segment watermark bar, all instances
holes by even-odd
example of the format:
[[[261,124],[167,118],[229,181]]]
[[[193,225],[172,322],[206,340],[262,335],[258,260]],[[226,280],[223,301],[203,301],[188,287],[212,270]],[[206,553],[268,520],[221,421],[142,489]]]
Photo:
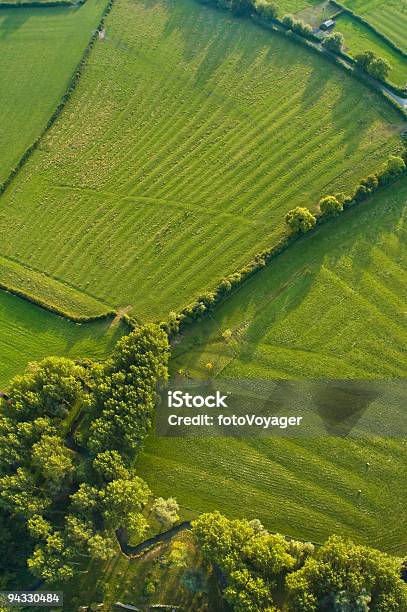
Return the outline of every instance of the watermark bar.
[[[269,436],[300,437],[321,437],[325,436],[356,437],[374,436],[399,438],[407,436],[407,379],[369,380],[226,380],[206,381],[176,379],[158,389],[158,401],[156,417],[156,432],[157,436],[178,437],[231,436],[238,437]]]
[[[0,594],[0,605],[4,606],[6,609],[18,606],[20,609],[33,606],[38,607],[63,608],[63,593],[58,591],[2,591]]]

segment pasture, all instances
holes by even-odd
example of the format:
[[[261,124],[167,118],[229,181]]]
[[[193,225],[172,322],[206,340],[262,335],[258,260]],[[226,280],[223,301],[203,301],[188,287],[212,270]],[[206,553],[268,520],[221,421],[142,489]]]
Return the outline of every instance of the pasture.
[[[398,184],[294,245],[251,279],[204,322],[191,326],[174,348],[172,373],[186,369],[192,377],[207,378],[206,363],[212,362],[217,377],[237,379],[298,378],[382,378],[405,377],[407,370],[406,342],[407,262],[405,215],[407,208],[407,178]],[[403,441],[389,438],[352,439],[327,437],[314,439],[250,438],[203,438],[199,439],[159,438],[151,436],[138,460],[137,468],[157,495],[174,495],[182,505],[196,511],[219,509],[232,516],[259,517],[269,529],[318,542],[334,531],[390,552],[404,555],[407,549],[405,507],[407,502],[407,484],[405,479],[406,447]],[[230,338],[223,339],[228,329]]]
[[[81,8],[0,8],[0,53],[2,60],[0,66],[0,81],[2,85],[0,91],[0,183],[4,182],[25,151],[39,136],[63,95],[107,4],[107,0],[89,0]]]
[[[321,0],[277,0],[275,3],[278,8],[278,12],[279,18],[286,14],[295,14],[309,7],[315,7],[321,4]]]
[[[276,241],[285,230],[283,218],[288,209],[300,204],[314,208],[321,195],[341,190],[349,191],[361,177],[378,168],[389,153],[397,148],[401,119],[383,99],[322,58],[250,22],[187,0],[148,2],[123,0],[115,5],[106,22],[106,36],[95,45],[73,97],[40,146],[0,200],[1,255],[25,269],[28,279],[32,271],[112,308],[130,307],[139,320],[162,319],[217,283],[222,276],[238,269],[260,250]],[[38,286],[39,297],[46,302],[49,296]]]
[[[407,0],[342,0],[342,4],[356,13],[362,16],[384,34],[391,39],[401,48],[407,51],[407,38],[406,34],[407,28]]]
[[[51,313],[16,296],[0,291],[0,386],[5,389],[10,379],[17,374],[22,373],[30,362],[40,360],[51,355],[64,356],[72,358],[80,358],[87,357],[102,360],[107,357],[117,341],[126,332],[124,324],[112,325],[112,321],[101,321],[84,324],[77,324]]]
[[[335,31],[341,32],[344,36],[345,40],[345,50],[352,56],[365,51],[372,51],[380,57],[388,61],[391,66],[391,69],[388,76],[388,80],[399,86],[404,86],[407,82],[407,60],[402,54],[397,52],[376,34],[363,24],[357,21],[349,14],[344,13],[336,19],[337,23]]]

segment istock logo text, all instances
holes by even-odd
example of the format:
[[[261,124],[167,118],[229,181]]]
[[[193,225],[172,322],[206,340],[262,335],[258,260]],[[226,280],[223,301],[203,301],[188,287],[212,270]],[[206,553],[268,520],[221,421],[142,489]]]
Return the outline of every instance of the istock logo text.
[[[184,393],[181,391],[168,391],[168,407],[173,408],[180,408],[185,407],[192,408],[200,408],[204,407],[213,408],[227,408],[227,395],[221,395],[218,390],[215,395],[201,396],[203,395],[193,395],[189,393]]]

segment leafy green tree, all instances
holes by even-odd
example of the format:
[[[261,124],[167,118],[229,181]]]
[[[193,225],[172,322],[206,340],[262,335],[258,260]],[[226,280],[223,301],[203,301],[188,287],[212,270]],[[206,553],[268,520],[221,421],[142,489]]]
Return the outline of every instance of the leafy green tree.
[[[396,156],[391,156],[386,163],[384,168],[381,173],[379,173],[378,177],[380,185],[385,185],[393,181],[406,171],[406,165],[402,157]]]
[[[335,610],[335,606],[344,605],[337,610],[362,610],[367,602],[372,612],[394,612],[407,609],[407,586],[400,577],[400,564],[397,559],[371,548],[356,545],[337,536],[331,536],[313,557],[308,558],[302,568],[286,577],[289,596],[289,608],[292,612]]]
[[[278,576],[294,567],[295,559],[288,553],[289,547],[288,543],[282,535],[278,534],[261,533],[253,536],[242,548],[242,554],[247,562],[261,573],[265,573],[269,577]]]
[[[2,442],[0,446],[0,474],[6,474],[15,471],[18,466],[22,464],[31,464],[31,453],[33,445],[40,440],[43,434],[55,435],[56,431],[51,425],[50,419],[46,417],[39,417],[32,421],[15,421],[9,418],[0,416],[0,435]]]
[[[147,433],[151,425],[151,416],[155,401],[155,389],[158,382],[167,378],[167,368],[169,349],[167,334],[157,325],[151,324],[136,329],[128,336],[119,341],[111,362],[104,375],[97,382],[94,389],[95,400],[93,413],[90,414],[91,422],[89,428],[90,433],[88,446],[95,455],[107,449],[116,450],[123,456],[132,456],[138,449],[141,441]]]
[[[171,498],[165,499],[159,496],[154,502],[152,506],[151,513],[161,525],[161,529],[170,527],[179,520],[179,514],[178,516],[179,507],[177,502],[175,498]]]
[[[98,488],[87,483],[81,483],[77,491],[71,495],[70,499],[71,501],[71,507],[73,511],[82,515],[83,516],[90,516],[98,509],[100,502],[100,496]]]
[[[117,552],[117,545],[115,546],[113,539],[106,534],[102,534],[98,533],[93,536],[88,540],[87,544],[89,553],[92,558],[100,560],[105,561],[109,559],[114,556]]]
[[[377,56],[371,51],[366,51],[355,56],[355,62],[357,67],[363,70],[369,74],[373,77],[377,79],[384,80],[386,79],[391,69],[391,65],[384,59]]]
[[[95,526],[90,520],[84,520],[72,515],[65,516],[65,540],[73,551],[79,555],[84,556],[89,556],[95,559],[106,561],[116,553],[116,549],[112,537],[105,531],[94,532]]]
[[[360,594],[353,597],[348,594],[344,591],[341,591],[333,597],[333,612],[369,612],[370,608],[371,596],[364,592]]]
[[[368,71],[371,76],[380,80],[385,80],[390,72],[392,67],[388,61],[382,58],[377,57],[372,60],[368,66]]]
[[[323,42],[323,46],[330,51],[335,53],[339,53],[343,50],[345,42],[343,35],[339,32],[335,32],[330,34],[324,38]]]
[[[14,419],[30,421],[40,416],[47,416],[59,419],[64,418],[72,406],[81,399],[83,391],[83,381],[86,377],[86,370],[69,359],[60,357],[49,357],[41,362],[32,365],[29,372],[16,377],[11,381],[8,393],[11,398],[10,402],[3,403],[3,413],[12,415]]]
[[[73,453],[68,448],[64,446],[63,441],[59,436],[53,435],[43,435],[38,443],[33,445],[32,450],[32,465],[41,472],[43,478],[57,483],[72,476],[74,469],[74,465],[72,457]]]
[[[266,20],[271,19],[275,19],[278,15],[278,9],[277,5],[273,2],[268,0],[255,0],[254,4],[256,12]]]
[[[223,566],[225,559],[229,559],[233,564],[237,564],[239,560],[241,551],[246,542],[254,535],[254,530],[247,521],[233,520],[228,519],[218,512],[202,514],[197,520],[192,523],[193,531],[203,554],[210,562]]]
[[[36,514],[29,518],[27,522],[28,532],[36,539],[43,540],[45,541],[52,531],[52,526],[43,516]]]
[[[229,520],[218,512],[202,515],[192,524],[194,533],[204,558],[208,561],[219,566],[227,578],[227,587],[224,595],[234,611],[250,611],[263,612],[267,610],[274,610],[272,596],[272,591],[285,575],[289,571],[294,567],[295,559],[288,553],[289,543],[279,534],[270,534],[264,530],[259,530],[257,523],[253,524],[245,520]]]
[[[225,590],[224,594],[226,600],[235,612],[262,612],[271,611],[275,609],[271,607],[271,593],[265,581],[260,577],[255,577],[246,569],[240,569],[230,573],[230,583]]]
[[[357,66],[358,67],[363,70],[368,71],[370,63],[375,59],[375,54],[371,51],[365,51],[355,55],[355,62]]]
[[[296,207],[288,212],[285,218],[287,225],[296,233],[305,233],[311,230],[316,224],[316,217],[310,212],[308,208],[304,207]]]
[[[130,475],[129,471],[126,467],[122,457],[116,450],[109,451],[109,450],[98,454],[93,461],[93,467],[103,481],[106,482],[117,479],[128,479]]]
[[[19,467],[14,474],[5,476],[0,479],[0,508],[6,509],[12,514],[19,515],[28,518],[36,514],[42,514],[46,508],[50,506],[52,502],[48,495],[44,496],[38,487],[32,474],[25,468]]]
[[[343,202],[341,202],[334,196],[326,196],[320,200],[319,206],[322,214],[328,216],[335,216],[339,214],[343,211]]]
[[[377,175],[370,175],[366,178],[361,180],[360,184],[357,188],[354,195],[354,199],[357,201],[361,201],[365,199],[377,190],[379,186],[379,180]]]
[[[295,562],[295,570],[302,566],[305,562],[307,558],[311,557],[314,553],[315,548],[313,544],[309,542],[305,542],[293,540],[289,541],[288,551],[290,555],[294,558]]]
[[[264,535],[268,533],[267,531],[259,519],[252,519],[249,523],[250,526],[253,530],[256,535],[260,534]]]
[[[79,551],[84,549],[90,539],[93,535],[93,523],[89,520],[84,520],[74,515],[67,515],[65,518],[65,539],[71,543],[74,550]]]
[[[147,485],[141,478],[134,477],[129,480],[120,479],[109,482],[101,492],[102,504],[102,514],[107,528],[113,529],[124,528],[128,531],[136,535],[142,535],[146,528],[146,521],[141,513],[146,504],[151,493]]]
[[[406,165],[402,157],[396,156],[390,156],[386,166],[385,172],[389,174],[394,176],[398,176],[402,174],[402,173],[406,171]]]
[[[74,567],[71,560],[74,556],[74,552],[66,547],[64,539],[60,533],[56,531],[48,536],[46,542],[36,546],[33,554],[27,561],[28,566],[34,575],[50,583],[63,582],[73,577],[74,573]]]

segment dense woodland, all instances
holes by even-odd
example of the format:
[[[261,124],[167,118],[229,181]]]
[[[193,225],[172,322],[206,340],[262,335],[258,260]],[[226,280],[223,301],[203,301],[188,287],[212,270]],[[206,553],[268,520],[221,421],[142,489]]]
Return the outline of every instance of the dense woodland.
[[[133,471],[132,463],[141,442],[150,428],[154,403],[156,384],[167,377],[168,345],[166,334],[153,324],[137,329],[119,342],[111,359],[103,364],[86,361],[77,363],[65,358],[49,358],[38,364],[33,364],[27,373],[17,377],[11,382],[7,397],[1,400],[0,506],[2,524],[10,526],[12,531],[2,529],[1,575],[3,588],[21,583],[19,572],[26,564],[33,575],[52,583],[72,578],[82,557],[106,559],[117,553],[115,530],[122,527],[128,534],[142,536],[148,524],[142,513],[150,494],[148,487]],[[10,544],[14,553],[10,564]]]

